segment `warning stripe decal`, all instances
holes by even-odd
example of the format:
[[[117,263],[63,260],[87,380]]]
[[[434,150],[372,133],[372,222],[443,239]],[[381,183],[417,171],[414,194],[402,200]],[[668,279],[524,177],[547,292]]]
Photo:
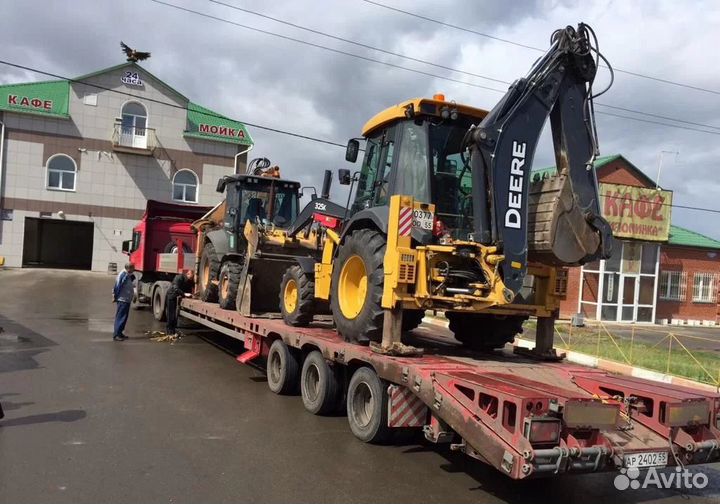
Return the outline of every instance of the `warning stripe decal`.
[[[389,412],[388,419],[388,425],[391,427],[420,427],[426,425],[427,410],[427,406],[407,388],[391,385],[388,389],[388,394],[389,398],[388,405]]]
[[[398,232],[400,236],[409,236],[412,228],[412,208],[408,207],[401,207],[399,214],[399,221]]]

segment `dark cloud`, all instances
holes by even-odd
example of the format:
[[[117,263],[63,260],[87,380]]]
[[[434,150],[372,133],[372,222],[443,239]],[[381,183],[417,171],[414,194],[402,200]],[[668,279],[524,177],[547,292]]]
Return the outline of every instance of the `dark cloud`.
[[[377,111],[408,98],[443,91],[451,98],[489,109],[502,94],[440,80],[279,39],[142,0],[116,2],[92,0],[65,2],[26,0],[3,10],[0,25],[2,58],[68,76],[80,75],[125,61],[119,49],[119,40],[154,54],[143,66],[195,101],[238,119],[337,141],[358,135],[364,122]],[[687,27],[702,19],[705,26],[720,25],[720,15],[712,2],[687,4],[681,10],[671,1],[653,3],[548,1],[433,1],[382,0],[390,5],[533,46],[545,47],[553,29],[583,20],[595,26],[605,55],[618,67],[720,90],[716,36],[709,29],[688,34]],[[356,0],[254,2],[238,0],[223,0],[305,26],[455,68],[511,81],[525,73],[539,53],[437,25]],[[717,199],[720,144],[718,136],[598,115],[602,154],[621,153],[655,179],[661,150],[681,151],[677,158],[665,155],[660,184],[675,191],[675,203],[720,209]],[[613,89],[598,101],[718,126],[720,97],[619,74]],[[267,156],[282,165],[286,175],[319,185],[322,169],[345,167],[342,149],[252,129],[257,144],[252,154]],[[362,49],[201,0],[167,0],[182,6],[226,19],[403,66],[502,89],[506,86]],[[680,225],[720,238],[713,214],[676,210],[673,219]],[[0,74],[0,82],[31,80],[43,77],[5,67]],[[547,133],[537,151],[536,166],[554,163]],[[338,186],[335,190],[338,197],[345,195]]]

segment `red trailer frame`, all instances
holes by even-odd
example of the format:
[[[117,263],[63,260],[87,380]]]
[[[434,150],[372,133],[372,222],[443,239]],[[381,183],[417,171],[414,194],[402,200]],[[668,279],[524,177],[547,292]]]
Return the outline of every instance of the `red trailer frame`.
[[[278,340],[302,358],[317,349],[331,367],[343,371],[345,386],[360,368],[369,368],[382,380],[387,396],[387,414],[383,416],[389,428],[421,428],[428,440],[437,443],[449,443],[451,447],[488,464],[514,479],[570,473],[611,471],[630,466],[688,465],[720,460],[720,394],[612,374],[601,370],[563,363],[537,362],[524,357],[502,354],[458,354],[447,347],[428,348],[423,356],[403,357],[379,354],[368,347],[346,343],[329,325],[300,328],[287,326],[282,320],[250,318],[195,299],[183,299],[180,313],[183,317],[244,342],[245,352],[236,358],[239,362],[264,367],[271,345]]]

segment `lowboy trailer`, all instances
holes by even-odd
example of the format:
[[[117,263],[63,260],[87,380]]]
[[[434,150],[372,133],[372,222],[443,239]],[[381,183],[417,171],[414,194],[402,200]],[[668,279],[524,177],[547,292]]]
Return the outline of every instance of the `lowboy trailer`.
[[[438,345],[428,344],[423,355],[395,356],[379,353],[368,347],[345,342],[329,324],[318,323],[306,328],[292,327],[275,318],[251,318],[198,299],[182,299],[181,316],[243,342],[245,351],[236,360],[266,370],[271,391],[282,394],[299,393],[308,412],[322,414],[346,410],[352,432],[364,442],[387,442],[397,430],[420,429],[429,442],[442,443],[494,467],[514,480],[560,474],[616,471],[629,467],[664,467],[706,463],[720,460],[720,394],[614,374],[605,371],[561,362],[540,362],[520,356],[501,353],[471,354],[438,339]]]

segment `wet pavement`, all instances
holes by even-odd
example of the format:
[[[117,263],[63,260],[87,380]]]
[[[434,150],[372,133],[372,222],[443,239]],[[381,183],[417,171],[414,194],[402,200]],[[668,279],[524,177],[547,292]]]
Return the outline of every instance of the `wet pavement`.
[[[198,330],[174,344],[153,342],[144,332],[161,328],[147,311],[131,311],[127,342],[113,343],[111,331],[114,305],[110,303],[111,276],[100,274],[38,270],[0,270],[0,387],[0,400],[7,416],[0,423],[0,503],[193,502],[325,503],[544,502],[686,502],[680,490],[639,489],[616,490],[613,475],[587,475],[516,483],[471,459],[415,439],[392,446],[369,446],[353,438],[344,417],[317,417],[305,412],[300,398],[277,396],[269,392],[262,372],[236,363],[232,356],[211,343],[227,346],[227,340]],[[717,502],[720,497],[720,465],[695,467],[710,478],[706,488],[687,491],[693,501]]]

